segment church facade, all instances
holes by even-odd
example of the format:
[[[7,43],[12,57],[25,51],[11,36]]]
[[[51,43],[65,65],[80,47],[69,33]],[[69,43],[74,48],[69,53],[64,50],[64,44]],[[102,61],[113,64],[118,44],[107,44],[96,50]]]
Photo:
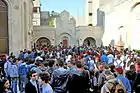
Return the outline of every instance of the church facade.
[[[32,21],[32,17],[33,1],[31,0],[0,0],[0,32],[0,54],[7,54],[11,52],[15,53],[16,54],[21,49],[27,48],[28,50],[31,46],[31,41],[30,41],[32,37],[31,34],[33,30]]]
[[[34,30],[35,36],[34,40],[37,45],[51,45],[56,46],[60,44],[65,47],[77,45],[78,46],[85,44],[86,45],[94,47],[100,47],[102,45],[102,41],[101,38],[103,35],[103,28],[99,26],[80,26],[76,27],[76,21],[74,17],[70,15],[71,14],[67,11],[65,10],[60,13],[60,14],[58,13],[55,18],[54,23],[55,21],[55,26],[53,27],[45,25],[35,26],[34,25]]]

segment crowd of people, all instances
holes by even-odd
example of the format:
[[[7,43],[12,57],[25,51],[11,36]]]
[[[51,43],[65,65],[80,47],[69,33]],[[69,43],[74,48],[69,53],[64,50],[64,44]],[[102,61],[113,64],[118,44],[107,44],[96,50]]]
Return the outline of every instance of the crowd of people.
[[[98,48],[93,48],[89,47],[82,45],[84,46],[77,46],[65,48],[61,47],[38,47],[34,48],[30,51],[25,49],[21,51],[18,56],[14,56],[12,52],[9,56],[3,54],[0,58],[0,93],[140,93],[140,55],[134,50],[130,50],[126,49],[119,51],[115,48],[110,46],[106,47]]]

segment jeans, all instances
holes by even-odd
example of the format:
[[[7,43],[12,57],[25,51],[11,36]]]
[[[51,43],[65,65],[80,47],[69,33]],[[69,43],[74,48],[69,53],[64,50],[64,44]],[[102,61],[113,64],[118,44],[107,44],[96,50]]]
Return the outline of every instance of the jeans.
[[[13,93],[17,93],[17,88],[18,82],[18,78],[11,78],[11,87],[13,91]]]
[[[20,75],[20,88],[21,92],[24,91],[26,83],[27,83],[27,77],[26,79],[27,76],[26,75],[22,75],[21,77]]]

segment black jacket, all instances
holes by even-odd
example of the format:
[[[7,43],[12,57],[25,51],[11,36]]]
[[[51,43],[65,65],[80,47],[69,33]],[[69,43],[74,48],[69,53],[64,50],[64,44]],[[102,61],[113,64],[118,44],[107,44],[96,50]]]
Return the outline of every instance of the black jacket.
[[[25,88],[25,93],[37,93],[37,91],[34,85],[29,81],[26,85]],[[39,90],[39,84],[37,82],[38,92],[39,93],[40,93]]]
[[[62,71],[58,69],[56,71],[55,69],[52,75],[51,81],[51,85],[54,91],[58,93],[67,93],[67,84],[69,73],[67,70]]]
[[[86,70],[78,70],[76,71],[71,73],[70,77],[69,78],[68,85],[68,89],[69,93],[88,93],[88,90],[90,86],[90,79],[89,72]]]

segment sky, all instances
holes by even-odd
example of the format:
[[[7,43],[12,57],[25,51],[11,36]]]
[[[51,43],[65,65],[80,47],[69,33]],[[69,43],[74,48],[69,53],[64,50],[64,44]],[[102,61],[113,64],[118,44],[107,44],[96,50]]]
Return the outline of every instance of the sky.
[[[44,11],[54,11],[59,13],[63,11],[64,10],[68,11],[71,15],[76,16],[83,16],[84,14],[84,0],[41,0],[41,10]]]

